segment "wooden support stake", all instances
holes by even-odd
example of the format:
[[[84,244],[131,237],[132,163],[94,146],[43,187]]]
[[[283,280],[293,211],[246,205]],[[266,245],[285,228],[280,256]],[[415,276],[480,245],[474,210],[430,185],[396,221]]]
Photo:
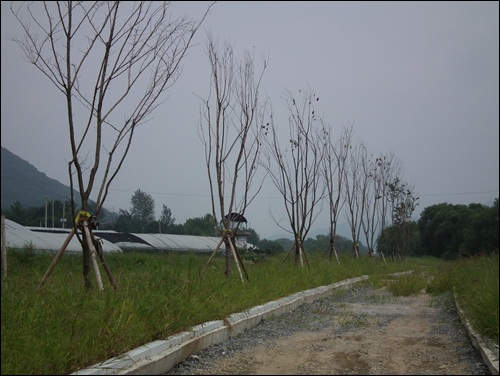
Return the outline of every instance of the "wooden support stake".
[[[250,281],[249,276],[244,265],[243,261],[237,248],[235,246],[236,254],[236,255],[242,268],[246,278],[249,283]]]
[[[240,265],[245,274],[247,280],[249,281],[249,277],[239,254],[235,248],[233,244],[230,236],[228,235],[229,242],[230,246],[230,250],[226,250],[226,252],[232,252],[234,258],[237,266],[240,277],[242,280],[244,282],[240,267]],[[220,248],[222,244],[224,241],[224,237],[221,237],[221,239],[216,247],[216,248],[205,265],[202,271],[202,273],[204,272],[206,268],[210,263]]]
[[[110,283],[116,291],[117,289],[118,291],[118,285],[115,280],[108,265],[107,264],[104,259],[103,252],[101,247],[97,239],[96,241],[97,246],[96,249],[97,253],[104,268],[108,276]]]
[[[333,246],[333,250],[337,261],[340,266],[340,262],[337,251],[335,246]]]
[[[329,244],[323,253],[323,255],[329,253],[330,250],[333,250],[334,253],[337,261],[340,266],[340,262],[339,259],[338,254],[334,245],[330,244]]]
[[[306,264],[310,270],[310,266],[309,264],[307,255],[304,248],[302,248],[303,255],[306,261]]]
[[[93,265],[96,276],[98,286],[101,291],[104,290],[99,268],[98,266],[96,254],[96,250],[92,241],[92,240],[89,229],[88,228],[88,224],[87,220],[82,220],[83,228],[86,236],[87,242],[91,252],[92,260]]]
[[[218,251],[221,246],[224,239],[222,237],[215,249],[202,271],[202,273],[204,272],[206,268],[209,264]]]
[[[282,262],[282,265],[288,257],[290,253],[296,244],[297,243],[293,243]]]
[[[240,266],[236,253],[236,251],[233,244],[230,236],[228,235],[227,234],[228,238],[230,247],[232,253],[235,260],[236,265],[241,279],[243,283],[244,281]]]
[[[41,281],[42,286],[46,280],[48,278],[55,267],[57,263],[66,249],[75,233],[75,228],[74,226],[71,230],[62,246],[56,255],[54,259],[48,269]]]

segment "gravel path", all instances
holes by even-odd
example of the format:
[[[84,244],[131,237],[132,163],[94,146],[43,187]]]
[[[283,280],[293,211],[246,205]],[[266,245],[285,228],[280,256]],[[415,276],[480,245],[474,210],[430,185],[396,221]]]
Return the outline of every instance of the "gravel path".
[[[229,374],[363,374],[438,374],[489,375],[489,371],[471,342],[458,317],[456,309],[447,304],[444,296],[432,297],[424,293],[408,297],[395,297],[384,289],[374,289],[368,284],[359,284],[309,304],[304,304],[293,311],[262,321],[259,325],[221,343],[212,346],[188,358],[169,371],[166,375]]]

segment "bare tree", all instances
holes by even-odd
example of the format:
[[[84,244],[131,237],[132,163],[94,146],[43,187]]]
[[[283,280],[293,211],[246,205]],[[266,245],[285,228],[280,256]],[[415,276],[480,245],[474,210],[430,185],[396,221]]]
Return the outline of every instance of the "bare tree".
[[[342,192],[344,184],[343,181],[345,174],[346,162],[351,141],[351,137],[353,129],[353,125],[344,126],[339,139],[334,139],[333,132],[331,127],[323,126],[324,144],[324,156],[322,160],[323,174],[325,182],[326,190],[329,206],[330,234],[329,246],[328,248],[330,262],[333,258],[333,255],[335,255],[337,262],[340,263],[335,243],[336,239],[337,225],[341,210],[345,201]]]
[[[377,241],[377,250],[381,257],[385,262],[385,255],[388,251],[389,246],[387,233],[385,231],[388,226],[388,221],[392,219],[392,206],[389,188],[389,184],[402,175],[402,168],[401,161],[396,157],[394,153],[390,153],[386,155],[380,155],[377,159],[377,177],[378,191],[379,193],[377,197],[380,216],[381,226],[379,239]]]
[[[73,229],[82,244],[84,281],[87,288],[91,288],[89,263],[91,256],[95,259],[94,239],[88,222],[99,215],[113,180],[119,172],[131,145],[137,127],[148,120],[156,108],[164,102],[167,90],[175,83],[181,72],[181,64],[197,31],[206,17],[213,3],[207,9],[200,20],[192,20],[185,16],[172,20],[169,2],[71,2],[23,2],[16,10],[11,5],[11,10],[24,29],[25,39],[15,39],[29,61],[54,84],[64,97],[66,104],[71,155],[68,167],[72,193],[74,175],[81,200],[81,209]],[[97,199],[93,215],[88,213],[90,195],[97,189]],[[76,227],[82,228],[86,236],[80,238]]]
[[[360,229],[365,236],[365,240],[367,241],[368,253],[371,258],[373,251],[372,243],[374,242],[374,231],[376,230],[375,226],[374,215],[376,214],[375,199],[375,194],[372,176],[372,163],[365,145],[362,145],[360,152],[359,196],[358,199],[359,199],[361,208],[360,213]]]
[[[365,207],[361,221],[363,233],[364,233],[369,256],[372,257],[375,252],[376,237],[379,233],[381,224],[380,206],[383,202],[382,197],[383,182],[379,173],[379,170],[382,165],[382,158],[378,157],[373,161],[373,155],[371,154],[369,159],[366,159],[363,164],[363,170],[364,182],[366,186]]]
[[[366,188],[363,179],[363,159],[366,158],[366,150],[365,146],[361,141],[356,144],[349,146],[347,167],[345,170],[344,189],[347,207],[346,208],[345,215],[350,227],[353,246],[353,251],[355,258],[359,258],[359,242],[361,226],[361,221],[365,208],[364,196],[366,195]]]
[[[287,90],[284,102],[288,111],[289,140],[285,148],[279,142],[280,137],[277,126],[271,114],[271,138],[267,144],[267,162],[266,167],[272,180],[282,197],[288,220],[288,228],[280,224],[271,213],[274,221],[279,227],[293,235],[294,242],[287,255],[295,248],[295,265],[303,264],[303,256],[306,257],[303,242],[318,214],[318,206],[321,202],[325,187],[322,183],[321,176],[321,162],[323,147],[320,119],[315,112],[315,103],[320,99],[309,87],[308,91],[299,90],[302,98],[296,99],[291,92]]]
[[[200,124],[200,137],[205,147],[205,154],[211,197],[214,225],[220,229],[221,241],[213,254],[214,256],[223,241],[226,249],[226,276],[231,277],[231,257],[233,256],[241,278],[243,282],[241,269],[247,274],[235,244],[235,231],[233,224],[245,211],[262,187],[263,178],[256,189],[252,189],[253,180],[257,175],[263,134],[268,129],[264,122],[266,101],[260,101],[260,91],[261,81],[267,65],[264,60],[261,73],[256,74],[254,57],[244,50],[242,61],[237,61],[234,56],[234,47],[227,41],[221,50],[210,34],[206,47],[211,69],[212,90],[207,100],[203,100],[202,117]]]
[[[401,181],[400,177],[396,177],[393,181],[388,184],[388,195],[391,208],[392,218],[392,222],[394,230],[393,234],[395,237],[395,250],[393,250],[393,258],[397,255],[400,259],[404,259],[408,249],[410,235],[409,230],[409,224],[413,212],[418,204],[419,197],[416,196],[414,186]]]

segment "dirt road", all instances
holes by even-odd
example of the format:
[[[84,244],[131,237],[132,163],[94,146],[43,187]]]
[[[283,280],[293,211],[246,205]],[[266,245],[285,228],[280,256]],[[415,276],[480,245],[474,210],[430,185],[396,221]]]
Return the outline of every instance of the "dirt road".
[[[485,375],[489,373],[478,352],[472,345],[453,307],[444,303],[444,298],[434,298],[424,293],[408,297],[395,297],[386,291],[364,287],[350,289],[343,294],[304,305],[291,312],[263,322],[257,326],[223,343],[215,345],[191,357],[174,368],[167,374],[292,375],[328,374],[332,375],[351,374],[357,375],[382,374]]]

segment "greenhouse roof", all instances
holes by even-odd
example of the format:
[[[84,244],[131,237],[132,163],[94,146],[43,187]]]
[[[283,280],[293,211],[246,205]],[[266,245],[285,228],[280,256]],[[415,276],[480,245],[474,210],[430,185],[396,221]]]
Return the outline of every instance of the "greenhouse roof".
[[[215,250],[221,239],[222,238],[216,237],[199,236],[189,235],[161,234],[133,234],[142,239],[152,246],[153,248],[163,250],[186,251],[211,252]],[[225,249],[222,244],[222,249]]]
[[[5,238],[7,248],[13,248],[22,249],[28,247],[38,251],[59,251],[67,239],[70,233],[70,229],[54,229],[31,227],[26,227],[5,218]],[[82,248],[76,236],[73,236],[65,249],[68,252],[81,252]],[[104,240],[101,244],[104,252],[119,252],[123,251],[119,247],[112,243]]]
[[[161,234],[142,234],[122,233],[114,231],[109,231],[93,230],[93,234],[101,243],[104,252],[143,251],[182,251],[205,252],[213,252],[216,248],[221,240],[219,237],[214,237],[187,235]],[[67,239],[71,229],[36,227],[26,227],[5,218],[5,232],[6,244],[8,248],[16,248],[21,249],[30,246],[33,250],[58,252]],[[73,236],[65,251],[74,252],[81,252],[81,246],[76,236]],[[224,243],[219,250],[225,251]]]

